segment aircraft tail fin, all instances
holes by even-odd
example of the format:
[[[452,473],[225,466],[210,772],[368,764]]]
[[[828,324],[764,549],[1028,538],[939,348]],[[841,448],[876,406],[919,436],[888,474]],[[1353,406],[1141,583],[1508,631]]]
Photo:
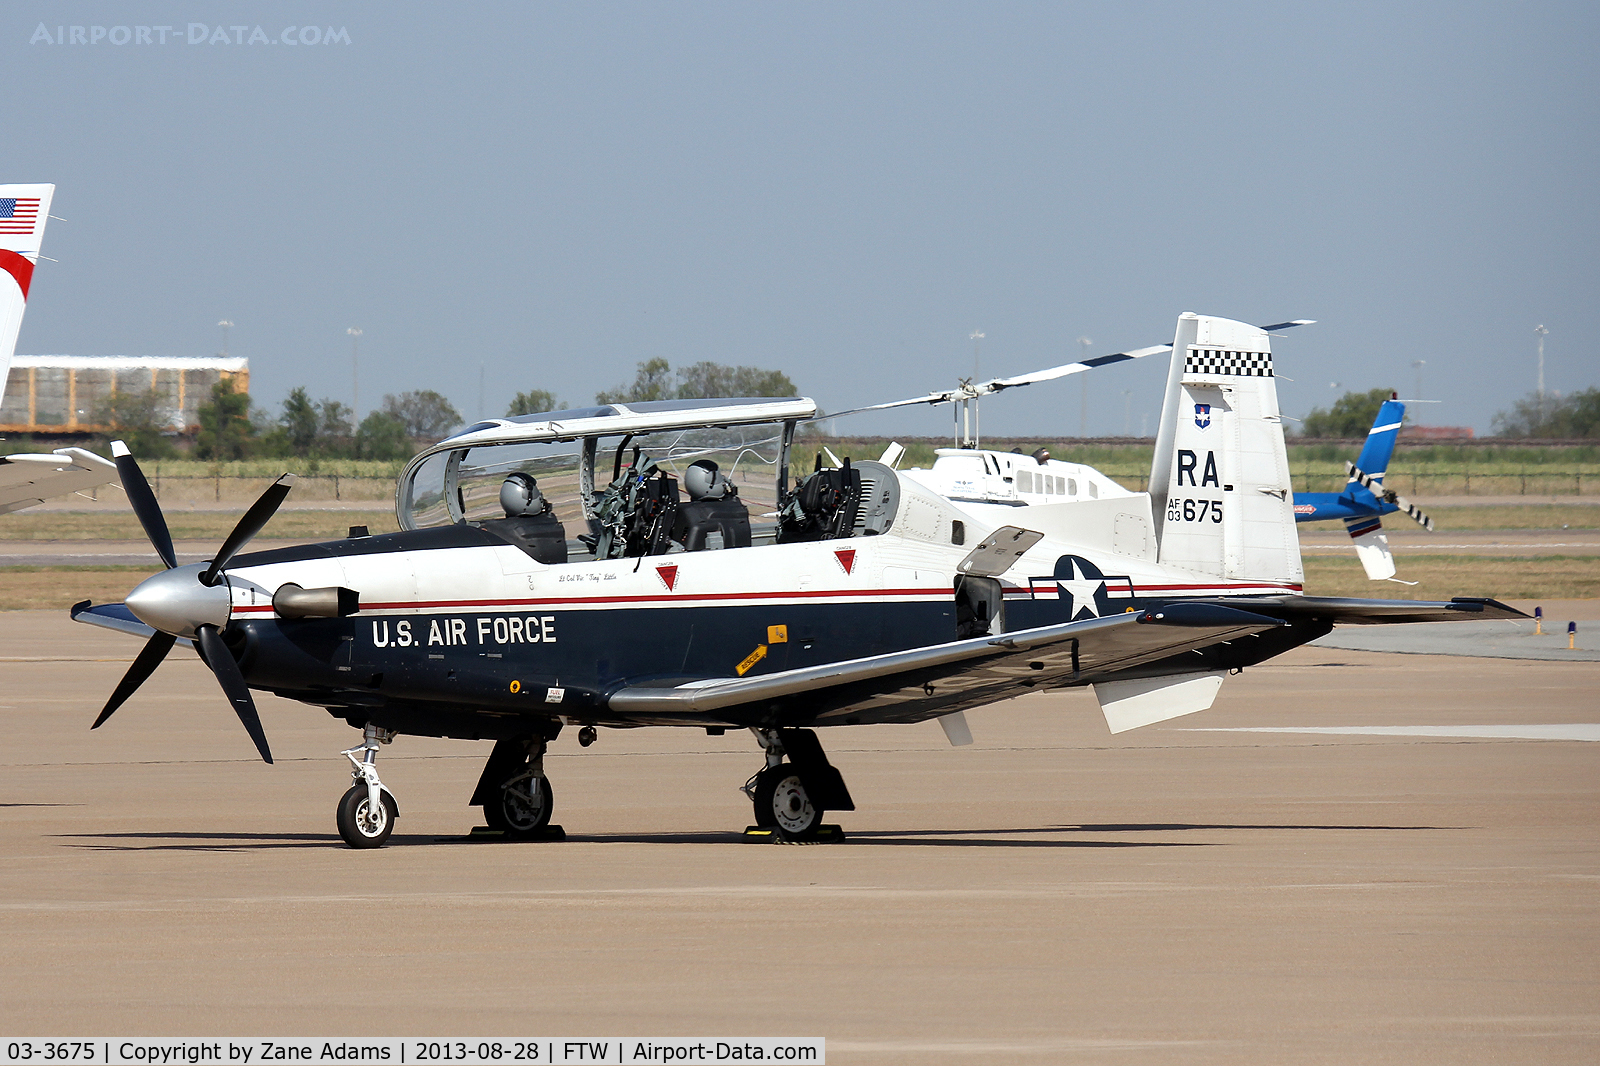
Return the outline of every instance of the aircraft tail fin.
[[[17,340],[35,265],[55,188],[54,184],[0,184],[0,392],[4,387]]]
[[[1161,563],[1232,581],[1300,587],[1303,575],[1293,509],[1293,494],[1277,398],[1269,336],[1265,329],[1241,322],[1186,313],[1179,317],[1149,485]]]
[[[1396,398],[1392,398],[1381,405],[1355,465],[1372,480],[1381,483],[1385,476],[1404,419],[1405,405]],[[1350,484],[1356,484],[1357,480],[1352,474]]]

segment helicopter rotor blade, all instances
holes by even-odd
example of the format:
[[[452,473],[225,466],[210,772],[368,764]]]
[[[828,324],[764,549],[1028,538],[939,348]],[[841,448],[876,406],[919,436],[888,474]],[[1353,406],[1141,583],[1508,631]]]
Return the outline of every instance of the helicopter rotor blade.
[[[1368,490],[1383,501],[1393,504],[1414,521],[1430,532],[1434,531],[1433,520],[1407,499],[1385,488],[1381,482],[1377,481],[1351,463],[1347,461],[1346,466],[1350,476]]]

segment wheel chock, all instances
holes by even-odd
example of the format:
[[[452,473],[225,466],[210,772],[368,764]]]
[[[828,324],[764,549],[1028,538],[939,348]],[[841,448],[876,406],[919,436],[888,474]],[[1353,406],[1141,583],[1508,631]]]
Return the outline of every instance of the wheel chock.
[[[491,828],[485,825],[472,827],[468,835],[468,840],[491,842],[553,842],[566,840],[566,835],[561,825],[548,825],[536,835],[511,836],[500,830]]]
[[[834,824],[825,824],[818,827],[816,833],[812,838],[804,840],[791,840],[784,837],[774,827],[756,826],[748,826],[743,832],[744,839],[755,842],[782,844],[832,844],[845,842],[846,838],[841,826]]]

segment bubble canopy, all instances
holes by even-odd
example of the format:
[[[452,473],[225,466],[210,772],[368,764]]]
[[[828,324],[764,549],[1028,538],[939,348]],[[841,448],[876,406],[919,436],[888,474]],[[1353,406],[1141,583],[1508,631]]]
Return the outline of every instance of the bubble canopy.
[[[414,529],[499,517],[499,485],[517,470],[534,476],[568,528],[584,528],[594,518],[594,498],[630,459],[623,454],[635,448],[680,478],[687,463],[710,458],[735,483],[752,511],[775,510],[784,493],[789,449],[796,425],[816,417],[815,402],[806,398],[732,398],[622,403],[485,420],[421,452],[407,466],[397,484],[396,513],[400,529]]]

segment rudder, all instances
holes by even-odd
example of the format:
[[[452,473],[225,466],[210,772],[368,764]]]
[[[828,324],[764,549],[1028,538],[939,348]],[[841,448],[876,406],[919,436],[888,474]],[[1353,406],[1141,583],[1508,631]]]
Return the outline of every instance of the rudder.
[[[1150,483],[1161,564],[1227,579],[1299,586],[1303,577],[1293,511],[1293,496],[1279,410],[1268,334],[1261,328],[1241,322],[1186,313],[1179,318]]]

